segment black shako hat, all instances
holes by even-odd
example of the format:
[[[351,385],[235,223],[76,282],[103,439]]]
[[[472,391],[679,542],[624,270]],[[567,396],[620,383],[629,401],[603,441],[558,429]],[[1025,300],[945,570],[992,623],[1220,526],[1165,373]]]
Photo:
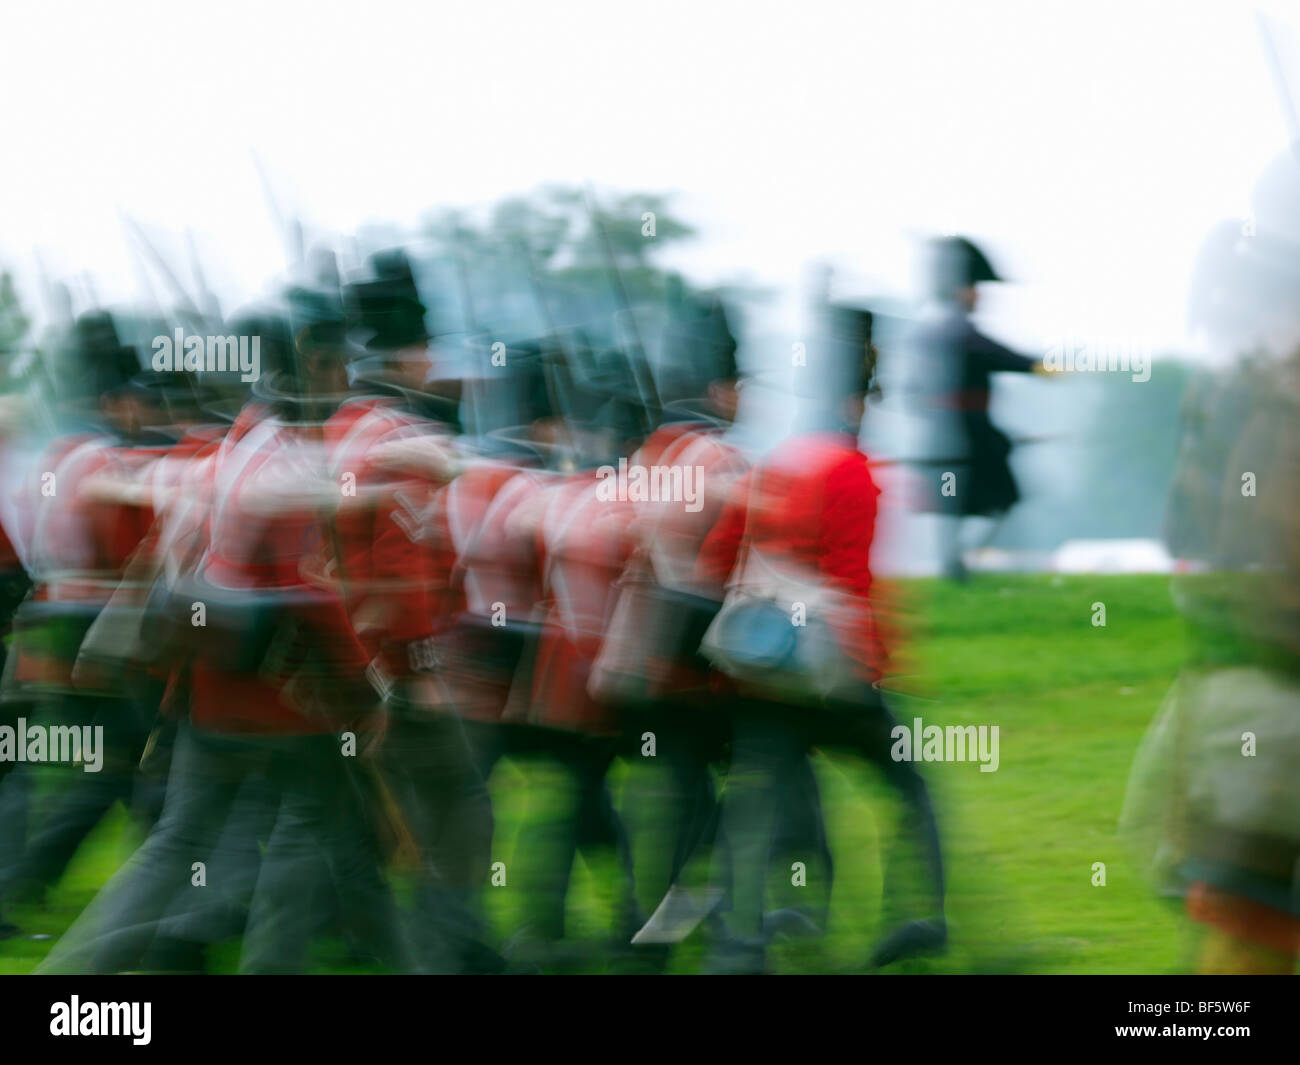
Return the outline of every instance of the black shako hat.
[[[285,292],[291,341],[287,365],[280,369],[262,373],[252,384],[251,396],[277,408],[283,414],[299,421],[322,422],[347,394],[336,395],[310,394],[303,372],[305,359],[316,358],[346,362],[355,351],[348,343],[347,324],[340,295],[331,287],[322,289],[293,286]]]
[[[358,330],[364,337],[362,343],[366,351],[373,354],[383,354],[427,343],[432,337],[425,324],[426,309],[418,297],[403,290],[403,286],[390,280],[375,280],[352,284],[347,291],[348,309]]]
[[[996,272],[986,254],[969,239],[961,236],[948,236],[932,240],[930,246],[930,272],[934,289],[940,296],[947,296],[957,289],[968,288],[981,283],[999,282],[1004,279]]]
[[[348,287],[345,298],[348,312],[367,352],[373,354],[385,354],[425,344],[433,337],[426,325],[427,309],[421,299],[408,258],[400,248],[374,254],[369,260],[372,278],[355,282]]]
[[[261,356],[261,368],[263,372],[292,372],[294,368],[291,327],[283,311],[276,307],[265,304],[252,304],[238,310],[228,319],[226,327],[228,333],[235,336],[258,337]]]
[[[141,371],[141,364],[135,349],[121,343],[111,314],[103,310],[85,312],[75,320],[72,330],[72,350],[81,385],[80,392],[92,392],[97,397],[124,390]]]
[[[738,345],[723,302],[714,294],[688,294],[683,283],[678,280],[669,290],[669,320],[664,332],[661,389],[671,400],[703,396],[712,382],[736,379],[739,375],[736,358]]]
[[[335,291],[295,286],[288,290],[285,297],[288,305],[290,332],[298,352],[302,354],[323,354],[336,353],[342,356],[348,353],[347,321],[341,298]]]

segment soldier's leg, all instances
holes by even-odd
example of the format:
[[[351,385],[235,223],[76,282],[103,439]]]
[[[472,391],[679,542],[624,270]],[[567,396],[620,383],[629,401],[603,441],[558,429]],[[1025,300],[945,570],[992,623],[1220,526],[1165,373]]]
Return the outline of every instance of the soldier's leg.
[[[520,839],[517,860],[528,885],[523,898],[526,927],[530,936],[550,943],[564,938],[565,906],[573,865],[579,846],[579,828],[584,802],[582,775],[573,768],[580,762],[579,749],[583,737],[553,729],[534,729],[518,738],[527,740],[532,754],[541,754],[538,765],[553,771],[557,787],[529,796],[530,811],[536,811]]]
[[[131,816],[148,832],[161,815],[166,789],[166,768],[170,745],[174,742],[175,722],[159,717],[159,707],[165,691],[165,681],[152,677],[138,677],[127,684],[125,698],[128,703],[132,728],[129,756],[133,779],[132,789],[128,802]]]
[[[114,972],[136,965],[149,945],[166,910],[185,892],[206,890],[206,871],[201,877],[194,863],[207,861],[244,776],[250,771],[250,751],[241,743],[203,733],[185,724],[178,733],[163,813],[149,837],[112,878],[51,953],[40,970],[71,972]]]
[[[0,782],[0,897],[22,897],[28,889],[40,890],[39,886],[25,883],[25,866],[34,838],[67,794],[77,790],[77,782],[70,767],[23,761],[5,763],[13,769]],[[16,728],[18,716],[24,718],[27,727],[38,726],[43,729],[66,723],[68,699],[62,695],[44,693],[23,701],[17,712],[7,723]]]
[[[421,850],[422,873],[417,890],[416,931],[422,962],[435,971],[458,971],[479,966],[490,955],[483,943],[485,928],[478,910],[479,893],[488,871],[494,817],[487,786],[476,768],[461,720],[450,714],[410,708],[395,711],[385,746],[386,762],[398,801]]]
[[[30,763],[5,760],[0,763],[0,879],[20,860],[27,841],[32,784],[33,767]],[[28,699],[15,697],[0,704],[0,724],[15,728],[19,718],[32,718],[36,712],[36,705]]]
[[[624,807],[634,828],[636,888],[650,918],[638,927],[630,942],[640,949],[639,966],[654,965],[659,972],[669,963],[669,946],[679,942],[721,905],[727,889],[714,885],[698,890],[685,883],[686,869],[695,859],[708,859],[718,836],[718,803],[710,766],[720,759],[724,742],[716,708],[662,701],[626,716],[627,754],[635,768],[625,789]],[[653,759],[647,756],[647,733],[654,735]]]
[[[834,872],[834,864],[826,829],[819,786],[812,757],[804,757],[795,768],[787,792],[780,805],[773,848],[774,860],[787,871],[795,860],[805,864],[811,889],[797,892],[801,899],[800,905],[767,916],[766,924],[779,923],[780,929],[788,934],[814,934],[826,924]]]
[[[964,550],[962,538],[963,517],[959,514],[945,514],[939,518],[939,540],[940,572],[944,578],[961,583],[965,582],[970,578],[964,560]]]
[[[487,784],[497,764],[508,751],[510,726],[466,719],[462,724],[474,768],[479,777]]]
[[[281,797],[275,823],[264,855],[252,901],[240,967],[242,972],[297,973],[306,968],[310,943],[324,909],[332,905],[336,893],[343,919],[355,933],[355,944],[373,954],[383,964],[400,972],[410,969],[397,906],[381,869],[379,850],[368,815],[366,800],[349,760],[341,754],[336,736],[324,735],[277,741],[271,764],[271,776]],[[319,874],[321,856],[328,868],[326,884]]]
[[[719,914],[728,910],[732,881],[732,867],[724,830],[721,824],[721,809],[711,767],[722,763],[730,737],[729,712],[713,698],[706,707],[695,703],[676,706],[670,712],[677,722],[668,731],[675,741],[668,744],[667,771],[673,776],[673,795],[682,800],[666,893],[662,892],[650,919],[637,934],[634,943],[680,943],[705,919],[718,924]],[[712,861],[712,883],[701,890],[686,884],[687,868],[698,860]]]
[[[182,893],[174,900],[160,926],[160,938],[192,945],[208,944],[240,935],[246,926],[248,911],[261,863],[261,848],[270,837],[278,806],[277,796],[264,772],[250,772],[242,781],[225,822],[207,860],[207,891]]]
[[[622,824],[611,804],[604,780],[614,754],[614,741],[556,729],[532,729],[517,732],[514,744],[542,756],[540,764],[553,770],[554,788],[537,794],[534,808],[537,813],[520,839],[518,861],[528,887],[523,899],[527,937],[551,943],[564,938],[566,901],[575,858],[580,849],[591,851],[613,849],[624,872],[630,867],[630,854]],[[630,900],[625,894],[620,900],[620,909],[626,910]]]
[[[694,857],[703,856],[714,846],[719,832],[720,805],[711,767],[720,761],[729,737],[724,714],[698,707],[674,710],[674,716],[683,733],[682,740],[670,764],[677,779],[677,790],[686,800],[673,858],[672,879],[676,883],[686,866]]]
[[[7,774],[0,783],[0,899],[10,892],[18,876],[27,844],[32,798],[35,787],[35,771],[31,763],[16,763],[16,768]]]
[[[941,577],[964,583],[969,577],[964,561],[963,529],[965,516],[969,511],[970,495],[972,482],[971,465],[963,461],[952,465],[951,470],[939,471],[932,468],[936,493],[934,497],[940,570]],[[959,436],[944,445],[954,455],[966,447]],[[952,474],[951,482],[946,486],[939,476],[940,472]]]
[[[640,926],[642,919],[636,901],[634,869],[630,842],[621,816],[614,806],[607,782],[608,774],[617,751],[617,741],[599,737],[586,737],[574,748],[574,759],[569,765],[577,780],[577,847],[585,854],[612,850],[616,860],[620,878],[616,937],[625,942]]]
[[[656,904],[670,886],[677,882],[688,862],[711,842],[717,826],[717,802],[710,769],[720,746],[698,720],[705,711],[660,703],[625,714],[625,725],[628,735],[628,755],[637,771],[631,776],[625,804],[634,825],[649,839],[636,845],[638,857],[650,853],[660,860],[648,867],[638,866],[638,884]],[[648,734],[654,738],[653,758],[644,754]]]
[[[21,860],[7,879],[7,885],[22,891],[42,891],[56,883],[84,840],[118,801],[127,802],[133,791],[136,766],[144,739],[133,719],[129,717],[120,699],[72,696],[65,699],[58,717],[60,724],[79,729],[85,727],[102,729],[102,762],[98,771],[84,772],[81,766],[69,766],[48,810],[30,839]]]
[[[764,701],[738,701],[733,714],[732,759],[722,799],[722,823],[730,849],[733,869],[732,910],[729,920],[730,930],[748,950],[748,963],[761,965],[765,884],[768,872],[781,798],[788,790],[808,749],[805,728],[799,711]]]
[[[894,743],[892,732],[899,724],[877,689],[865,688],[860,708],[848,708],[834,714],[837,728],[842,728],[853,747],[871,762],[897,792],[905,805],[904,831],[912,840],[925,865],[930,896],[929,903],[935,917],[942,917],[944,901],[944,866],[936,816],[926,783],[914,761],[893,759],[891,753]]]
[[[872,967],[884,965],[905,956],[942,948],[948,939],[944,915],[945,877],[939,830],[933,805],[924,779],[913,761],[892,758],[893,730],[898,724],[877,688],[864,686],[860,700],[835,707],[821,718],[833,742],[840,742],[861,754],[877,768],[903,801],[902,835],[921,858],[926,879],[925,916],[899,926],[878,945],[869,963]],[[885,892],[888,897],[898,898],[902,894],[898,886],[898,863],[891,861],[886,866]]]

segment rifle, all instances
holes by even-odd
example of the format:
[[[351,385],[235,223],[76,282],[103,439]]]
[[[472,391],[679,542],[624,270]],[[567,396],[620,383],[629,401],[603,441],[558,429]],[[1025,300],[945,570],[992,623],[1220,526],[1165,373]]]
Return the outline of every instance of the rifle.
[[[659,425],[662,412],[660,401],[639,332],[626,287],[616,261],[607,229],[595,203],[594,196],[589,187],[584,190],[584,200],[604,255],[616,301],[624,317],[633,350],[628,352],[628,362],[638,394],[643,425],[647,436]]]

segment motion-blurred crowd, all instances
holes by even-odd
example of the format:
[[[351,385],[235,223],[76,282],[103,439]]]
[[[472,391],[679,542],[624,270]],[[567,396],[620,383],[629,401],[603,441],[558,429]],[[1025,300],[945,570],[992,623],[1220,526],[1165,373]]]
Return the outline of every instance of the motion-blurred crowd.
[[[833,864],[812,760],[817,750],[846,749],[878,769],[902,815],[883,885],[892,905],[862,969],[945,948],[944,873],[936,815],[916,764],[898,756],[883,686],[894,625],[870,566],[881,492],[858,433],[878,389],[878,315],[818,296],[783,377],[746,366],[733,307],[675,280],[650,336],[610,264],[611,299],[555,305],[536,287],[534,329],[438,328],[417,254],[402,248],[376,252],[350,273],[317,254],[275,298],[222,321],[196,314],[167,323],[149,348],[125,343],[115,314],[91,308],[49,331],[2,411],[7,476],[0,517],[5,653],[0,754],[0,905],[38,897],[59,879],[87,837],[119,803],[139,817],[143,838],[43,963],[49,971],[200,970],[212,945],[237,940],[242,972],[305,972],[315,943],[333,936],[361,963],[399,972],[496,972],[619,964],[650,971],[669,967],[675,946],[699,930],[708,971],[762,972],[773,938],[824,932],[832,877],[862,872]],[[1256,364],[1235,394],[1192,398],[1170,541],[1188,565],[1184,606],[1228,660],[1188,669],[1140,760],[1127,818],[1174,892],[1223,939],[1206,967],[1282,967],[1297,951],[1295,574],[1297,234],[1271,232],[1265,207],[1249,248],[1209,245],[1202,287],[1225,344],[1261,343]],[[988,259],[967,240],[934,243],[931,305],[910,324],[909,350],[928,363],[915,399],[937,442],[929,507],[949,521],[948,576],[966,579],[956,530],[963,516],[1004,514],[1018,499],[1006,438],[988,418],[991,374],[1042,370],[971,325],[978,285],[998,279]],[[576,956],[565,923],[577,856],[613,871],[602,956]],[[494,837],[493,778],[504,762],[546,767],[528,778],[529,829],[508,848]],[[804,409],[796,429],[762,449],[736,427],[754,392],[784,390]],[[789,906],[772,905],[770,887],[797,869],[815,886]],[[80,757],[50,766],[54,729],[84,737]],[[510,927],[488,919],[488,892],[506,892]],[[1256,733],[1260,760],[1233,759],[1242,731]],[[1257,314],[1241,307],[1267,286],[1278,298]],[[614,802],[611,770],[635,766]],[[895,866],[917,873],[907,889],[892,883]]]
[[[876,373],[870,310],[825,302],[814,307],[815,332],[794,366],[811,419],[760,460],[729,433],[745,381],[724,303],[673,278],[652,359],[629,304],[577,323],[538,289],[538,333],[434,330],[413,253],[380,250],[344,278],[331,254],[316,254],[280,297],[219,323],[193,317],[140,350],[123,343],[113,313],[92,308],[45,341],[43,386],[11,397],[6,535],[8,647],[4,689],[13,742],[0,787],[0,898],[33,898],[57,881],[86,837],[118,802],[141,817],[147,836],[53,949],[47,969],[84,971],[202,968],[206,948],[238,937],[241,971],[305,971],[318,938],[336,936],[359,962],[398,971],[485,972],[565,966],[566,899],[576,856],[610,855],[616,886],[609,952],[637,966],[665,967],[673,944],[707,923],[711,969],[760,971],[772,935],[819,932],[832,868],[810,756],[813,746],[848,745],[876,764],[901,797],[926,880],[917,912],[883,937],[872,964],[944,946],[943,883],[936,819],[915,766],[889,757],[893,720],[880,695],[882,626],[872,612],[870,559],[878,492],[856,434]],[[543,812],[511,851],[495,846],[491,777],[502,759],[549,767],[526,801]],[[764,904],[769,869],[791,852],[817,864],[820,906],[773,909]],[[71,727],[85,742],[55,779],[32,737]],[[490,933],[484,893],[499,889],[515,901],[508,935]],[[616,809],[608,778],[620,758],[642,769]],[[979,253],[957,241],[943,254],[972,264]]]

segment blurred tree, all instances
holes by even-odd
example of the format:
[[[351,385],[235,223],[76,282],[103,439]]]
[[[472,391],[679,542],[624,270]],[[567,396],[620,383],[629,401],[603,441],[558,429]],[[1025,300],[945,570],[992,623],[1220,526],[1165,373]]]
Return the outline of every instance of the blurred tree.
[[[420,230],[442,257],[459,261],[487,305],[513,304],[519,292],[539,284],[563,320],[607,314],[617,302],[611,263],[631,303],[660,303],[665,295],[668,272],[656,261],[664,249],[694,237],[696,229],[674,215],[669,196],[651,193],[622,193],[608,205],[590,205],[582,188],[550,183],[530,195],[501,199],[480,219],[459,208],[447,208],[428,217]]]
[[[0,276],[0,354],[9,355],[18,351],[31,323],[22,306],[12,275],[9,271],[4,271]]]

